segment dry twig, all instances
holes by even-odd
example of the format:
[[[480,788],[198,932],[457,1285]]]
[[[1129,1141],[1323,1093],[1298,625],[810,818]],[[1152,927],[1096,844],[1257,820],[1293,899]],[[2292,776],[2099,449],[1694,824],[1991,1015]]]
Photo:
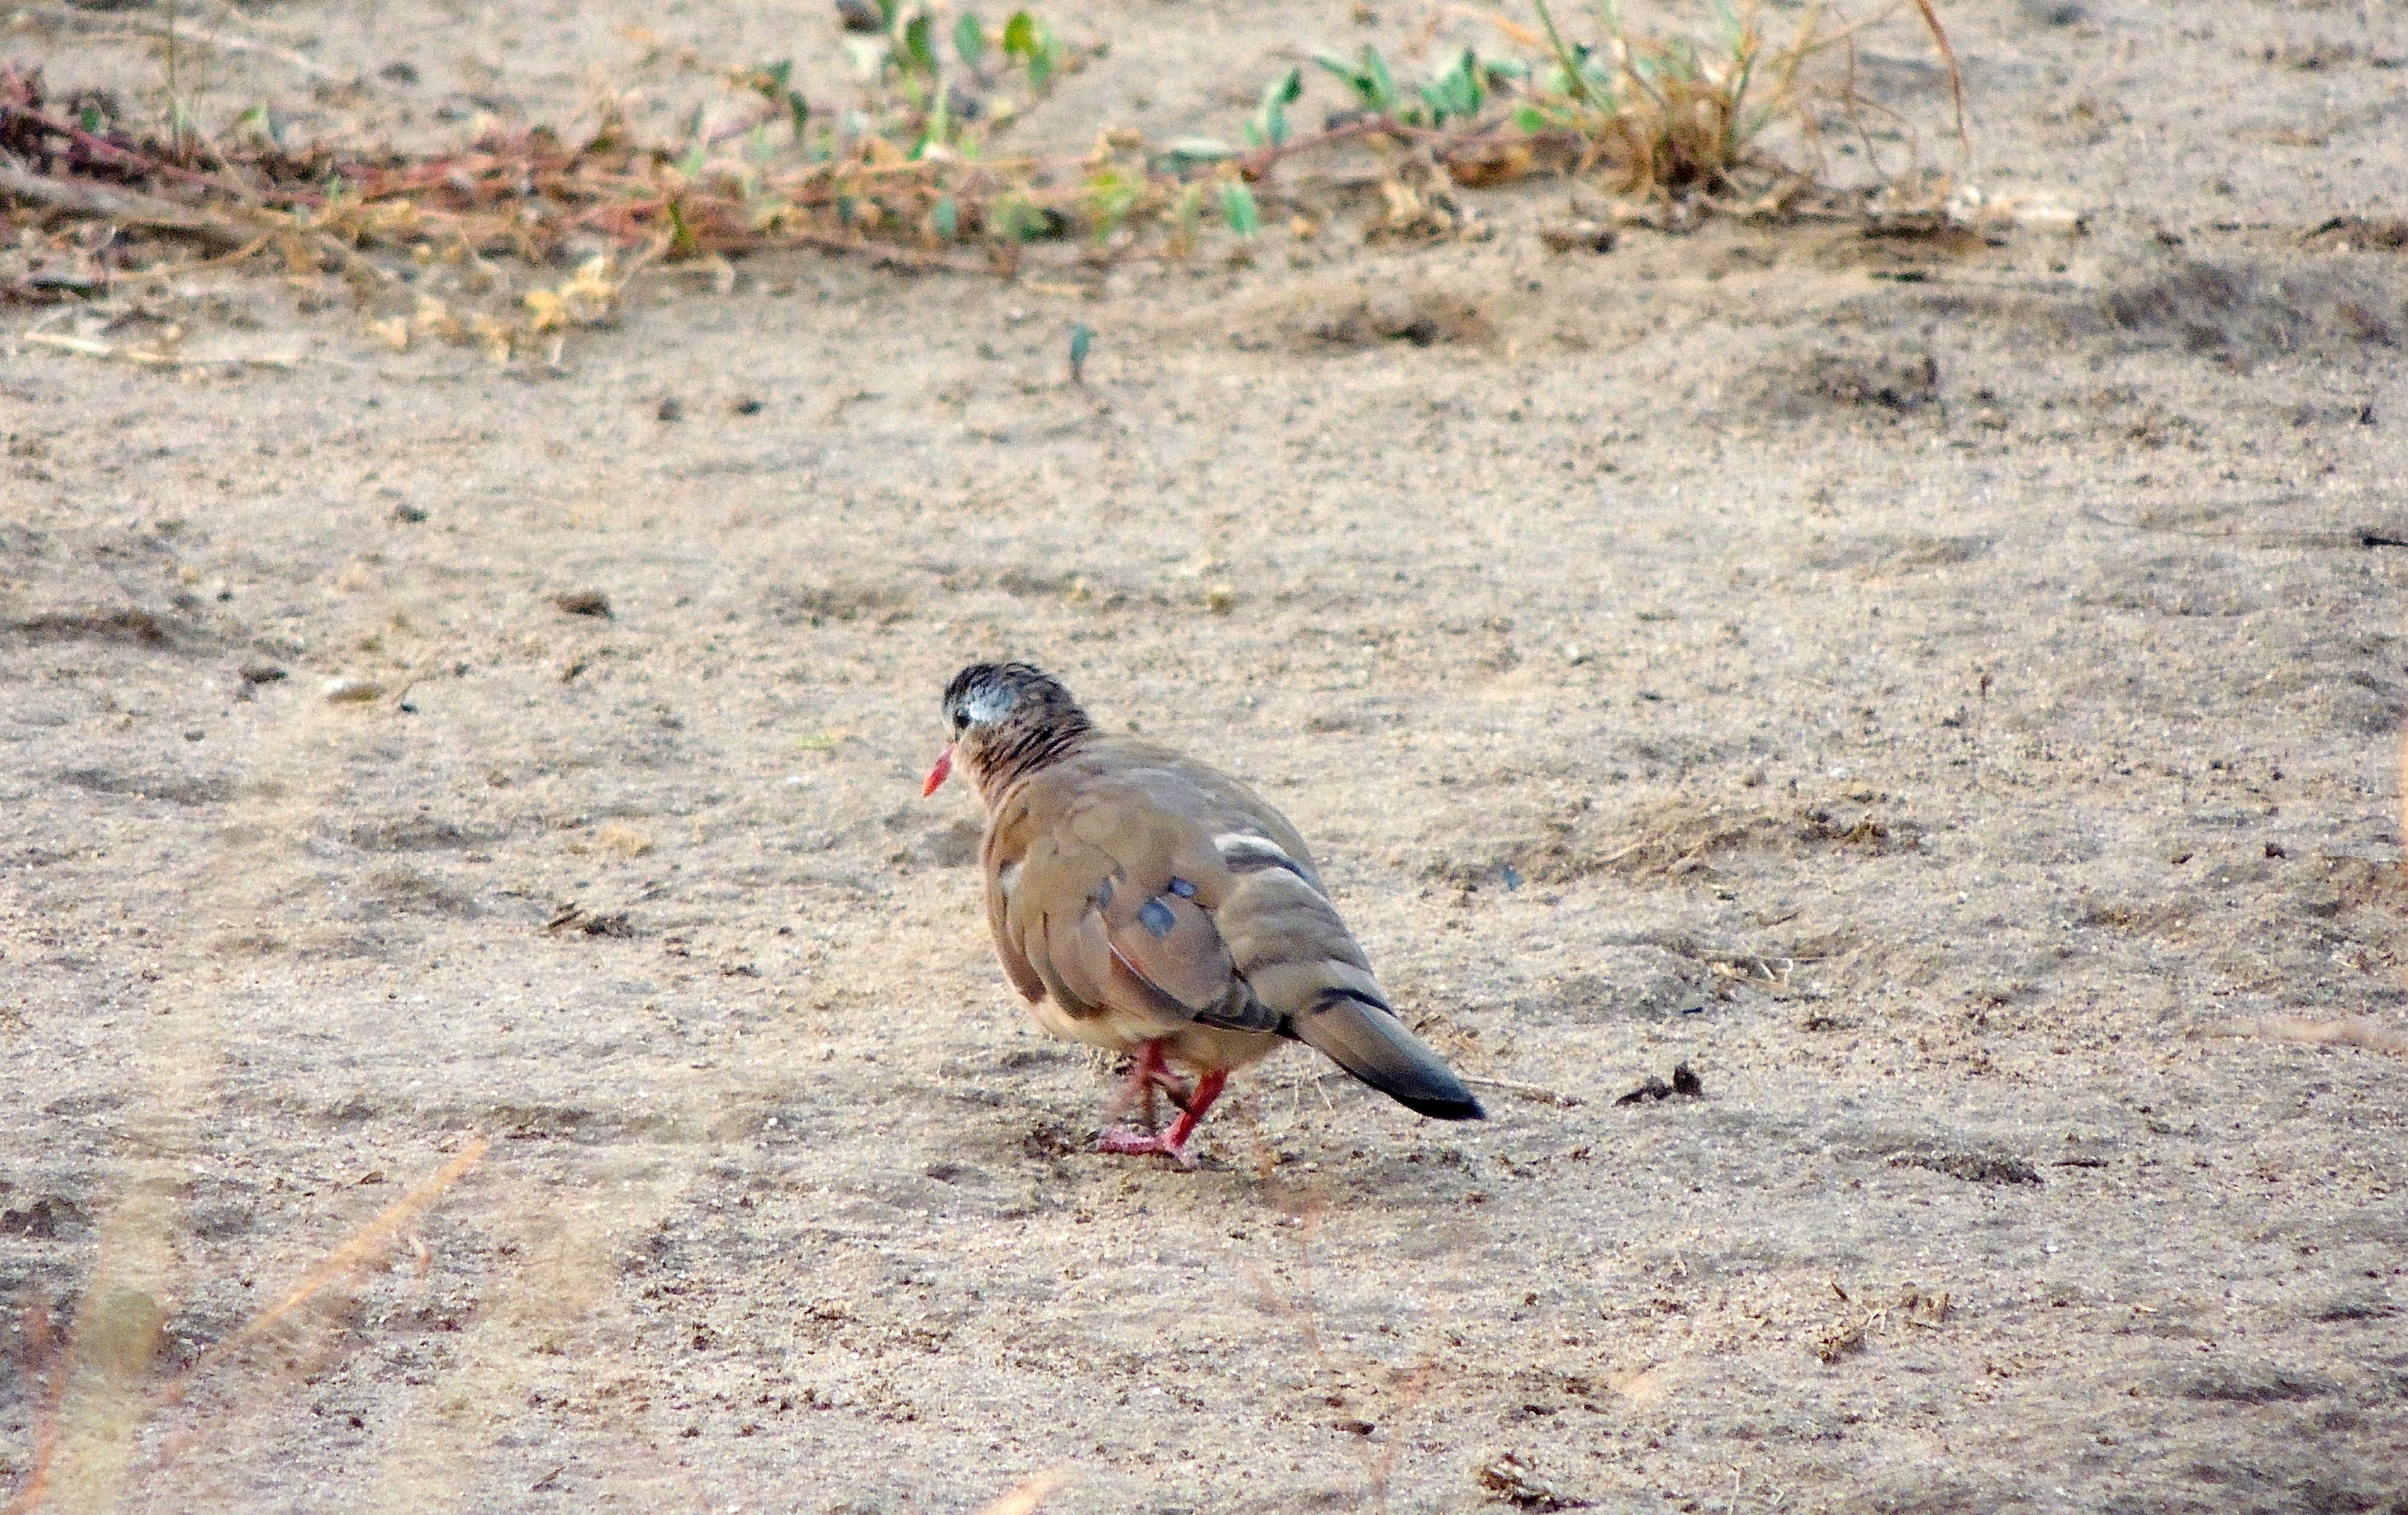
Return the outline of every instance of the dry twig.
[[[71,215],[193,237],[221,250],[255,250],[262,233],[217,211],[184,205],[136,191],[84,179],[37,174],[0,160],[0,191],[25,203],[43,206]]]

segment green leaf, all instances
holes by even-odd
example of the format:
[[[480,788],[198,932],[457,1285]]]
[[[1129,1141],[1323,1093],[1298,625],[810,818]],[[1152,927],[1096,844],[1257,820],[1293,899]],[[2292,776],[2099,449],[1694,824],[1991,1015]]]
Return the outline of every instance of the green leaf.
[[[1313,63],[1354,89],[1360,71],[1353,61],[1325,50],[1313,54]]]
[[[931,211],[931,226],[936,235],[941,239],[949,242],[956,239],[958,233],[958,211],[954,201],[949,196],[937,201]]]
[[[924,74],[933,76],[938,72],[939,63],[933,40],[933,24],[929,16],[924,12],[913,17],[904,27],[902,36],[904,54],[911,65]]]
[[[1526,105],[1516,108],[1512,117],[1513,125],[1526,134],[1537,134],[1546,127],[1546,117],[1538,107]]]
[[[1061,49],[1051,30],[1025,9],[1016,12],[1007,21],[1002,36],[1003,50],[1007,55],[1018,59],[1025,68],[1033,88],[1041,91],[1047,87],[1059,63]]]
[[[1242,180],[1233,179],[1223,182],[1220,192],[1222,219],[1232,233],[1242,237],[1254,236],[1259,227],[1259,210],[1251,191]]]
[[[1289,128],[1284,107],[1300,98],[1302,86],[1300,69],[1293,68],[1265,87],[1255,114],[1247,124],[1248,141],[1253,146],[1280,146],[1288,139]]]
[[[795,140],[798,142],[802,139],[809,118],[809,106],[802,94],[791,87],[792,63],[790,59],[776,62],[758,70],[753,87],[767,101],[785,107]]]
[[[1344,82],[1363,107],[1383,113],[1388,112],[1398,103],[1395,85],[1387,66],[1376,49],[1368,45],[1363,49],[1359,64],[1327,52],[1315,53],[1314,63]]]
[[[283,125],[265,104],[251,106],[236,121],[236,128],[247,128],[256,136],[280,151],[283,146]]]
[[[1375,109],[1388,110],[1397,101],[1397,91],[1389,70],[1376,49],[1367,45],[1364,50],[1364,73],[1375,94],[1368,101]]]
[[[1419,92],[1440,123],[1450,117],[1468,120],[1477,114],[1485,98],[1478,61],[1473,51],[1467,48],[1448,69],[1421,87]]]
[[[964,64],[974,69],[982,63],[987,49],[987,39],[983,29],[974,14],[965,13],[957,21],[953,31],[953,42],[956,53]]]

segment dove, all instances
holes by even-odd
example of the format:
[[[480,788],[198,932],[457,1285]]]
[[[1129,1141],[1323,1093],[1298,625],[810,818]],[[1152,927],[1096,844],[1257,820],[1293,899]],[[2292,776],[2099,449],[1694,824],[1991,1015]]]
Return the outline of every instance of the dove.
[[[1361,1081],[1422,1115],[1440,1120],[1483,1120],[1485,1112],[1453,1071],[1402,1024],[1331,899],[1305,840],[1278,810],[1240,781],[1165,746],[1101,731],[1061,682],[1026,663],[983,663],[962,668],[941,696],[950,736],[924,781],[924,799],[961,770],[986,811],[981,855],[988,924],[1002,968],[1046,1033],[1129,1055],[1132,1069],[1108,1108],[1108,1121],[1142,1103],[1145,1123],[1104,1129],[1098,1149],[1122,1155],[1161,1154],[1192,1168],[1188,1144],[1231,1073],[1258,1062],[1288,1040],[1312,1047]],[[1157,1091],[1180,1110],[1167,1131],[1153,1126]]]

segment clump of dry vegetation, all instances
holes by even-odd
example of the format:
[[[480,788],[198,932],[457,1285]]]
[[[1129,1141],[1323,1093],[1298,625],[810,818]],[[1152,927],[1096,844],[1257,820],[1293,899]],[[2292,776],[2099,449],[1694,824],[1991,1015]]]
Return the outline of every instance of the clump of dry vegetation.
[[[23,222],[70,229],[101,222],[156,239],[195,241],[215,259],[277,258],[294,269],[333,271],[389,298],[411,259],[562,270],[533,283],[489,279],[509,296],[479,317],[430,303],[384,312],[377,330],[388,340],[482,340],[498,352],[609,317],[629,271],[639,264],[785,247],[865,255],[902,267],[1009,273],[1045,250],[1068,263],[1190,255],[1213,229],[1241,242],[1257,235],[1269,204],[1317,219],[1349,188],[1376,188],[1369,236],[1460,233],[1470,221],[1456,193],[1546,173],[1590,181],[1627,198],[1635,217],[1676,207],[1786,214],[1825,185],[1819,141],[1872,109],[1849,83],[1859,25],[1833,21],[1818,0],[1783,40],[1770,36],[1756,0],[1713,0],[1707,36],[1641,36],[1605,0],[1581,36],[1540,0],[1527,21],[1485,15],[1500,50],[1455,49],[1421,79],[1405,79],[1377,49],[1317,59],[1271,81],[1232,137],[1156,142],[1100,124],[1082,153],[1008,151],[1009,128],[1060,78],[1106,53],[1108,42],[1068,42],[1034,11],[1016,10],[997,23],[896,0],[842,5],[853,98],[807,99],[791,59],[723,70],[724,88],[749,107],[726,125],[698,109],[679,135],[647,138],[608,103],[577,127],[490,123],[459,147],[416,155],[286,143],[263,107],[206,140],[181,107],[147,127],[95,94],[50,98],[38,70],[0,67],[0,192]],[[53,267],[0,286],[19,303],[77,298],[110,277],[107,270]],[[1293,159],[1342,152],[1371,157],[1370,170],[1332,186],[1281,172]],[[1317,130],[1295,132],[1310,75],[1340,92]],[[1930,0],[1913,0],[1932,42],[1956,65]]]

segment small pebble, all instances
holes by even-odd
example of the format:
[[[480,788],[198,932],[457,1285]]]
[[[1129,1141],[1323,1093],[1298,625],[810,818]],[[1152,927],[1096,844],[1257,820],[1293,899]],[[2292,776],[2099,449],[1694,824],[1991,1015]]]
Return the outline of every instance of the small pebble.
[[[1611,252],[1617,246],[1618,233],[1613,226],[1586,220],[1575,220],[1565,223],[1541,227],[1539,234],[1542,242],[1553,251],[1562,254],[1581,248],[1598,253]]]
[[[557,608],[567,614],[610,619],[612,611],[607,595],[596,590],[585,589],[563,592],[553,596],[552,602]]]
[[[1214,583],[1204,590],[1204,603],[1207,609],[1213,615],[1227,615],[1234,609],[1236,596],[1235,586],[1226,583]]]
[[[346,677],[337,677],[327,679],[322,687],[323,697],[330,703],[367,703],[380,698],[384,693],[382,686],[373,680]]]
[[[1588,654],[1576,644],[1567,643],[1563,649],[1563,654],[1568,664],[1577,666],[1585,664],[1588,660]]]
[[[283,667],[274,665],[254,663],[244,665],[239,671],[244,683],[257,685],[283,680],[287,676],[287,672]]]
[[[423,508],[408,505],[395,506],[392,513],[392,520],[398,523],[412,524],[423,522],[427,518],[427,512]]]
[[[676,396],[666,396],[659,401],[656,410],[656,419],[664,422],[674,422],[682,419],[683,409],[681,402]]]
[[[741,416],[750,416],[757,414],[764,408],[764,402],[755,397],[746,396],[734,401],[730,407],[733,413]]]

